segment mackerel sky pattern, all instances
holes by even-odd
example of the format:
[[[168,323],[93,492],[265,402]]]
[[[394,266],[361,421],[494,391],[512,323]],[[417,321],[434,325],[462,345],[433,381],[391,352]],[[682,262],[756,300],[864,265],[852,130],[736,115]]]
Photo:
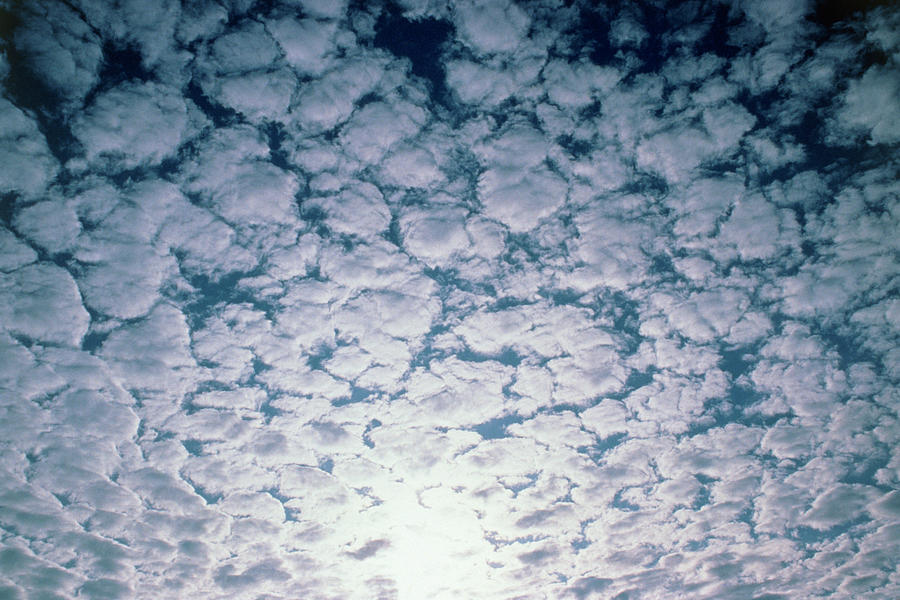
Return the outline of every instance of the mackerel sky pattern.
[[[900,267],[900,11],[893,2],[736,1],[389,0],[0,0],[0,599],[549,599],[895,599],[900,597]]]

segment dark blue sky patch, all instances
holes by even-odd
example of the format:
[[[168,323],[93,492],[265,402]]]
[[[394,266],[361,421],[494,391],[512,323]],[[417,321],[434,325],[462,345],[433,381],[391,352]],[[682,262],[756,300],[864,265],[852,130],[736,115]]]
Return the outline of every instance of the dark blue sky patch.
[[[72,503],[71,496],[69,493],[53,493],[53,497],[54,495],[63,507],[68,506]]]
[[[587,157],[594,150],[595,144],[588,140],[576,138],[568,134],[564,134],[556,137],[556,142],[565,150],[566,150],[573,159],[581,159]]]
[[[203,447],[204,445],[202,441],[194,439],[185,439],[187,440],[182,440],[182,444],[185,449],[190,454],[195,456],[199,456],[203,454]]]
[[[414,355],[410,365],[411,368],[422,367],[429,368],[432,360],[439,360],[445,358],[449,354],[446,350],[436,348],[432,345],[433,335],[429,335],[429,339],[422,349]],[[439,330],[435,333],[441,333]]]
[[[118,187],[128,187],[135,183],[143,181],[155,179],[158,177],[162,178],[164,172],[170,174],[173,172],[172,161],[167,161],[165,168],[160,165],[140,165],[129,169],[106,170],[105,177]],[[107,156],[107,160],[116,160],[111,156]]]
[[[628,438],[628,434],[620,432],[598,439],[596,443],[589,449],[590,457],[595,461],[600,460],[605,453],[622,443]]]
[[[367,425],[364,431],[362,436],[363,442],[366,446],[373,449],[375,445],[370,436],[371,431],[381,426],[382,422],[376,419],[372,419]]]
[[[275,10],[279,8],[281,4],[278,0],[254,0],[252,5],[248,11],[248,14],[258,17],[264,17],[270,15]]]
[[[741,51],[740,47],[732,44],[729,35],[729,30],[738,24],[744,18],[740,15],[734,16],[731,7],[726,3],[715,3],[711,13],[707,17],[711,22],[709,29],[697,45],[695,51],[698,55],[710,52],[727,59],[732,59]]]
[[[690,508],[695,511],[699,510],[711,503],[711,493],[708,485],[702,485],[695,498]]]
[[[496,291],[488,284],[482,285],[476,284],[460,277],[457,271],[451,268],[431,267],[427,267],[423,270],[423,274],[436,282],[440,287],[454,287],[464,291],[471,292],[482,290],[482,289],[492,296],[496,295]],[[489,290],[493,290],[492,294]]]
[[[616,333],[622,336],[627,343],[635,346],[642,337],[639,332],[640,316],[641,309],[639,303],[630,297],[623,291],[606,289],[596,293],[592,302],[585,304],[592,311],[594,319],[611,320]]]
[[[283,125],[276,122],[268,122],[263,125],[263,129],[270,151],[270,159],[271,163],[280,168],[286,170],[294,170],[288,159],[287,153],[283,147],[283,143],[288,137]]]
[[[506,251],[502,258],[513,266],[524,266],[523,261],[519,257],[524,255],[525,260],[529,263],[539,263],[543,260],[545,253],[545,249],[540,246],[537,241],[527,234],[519,233],[508,233],[506,237]]]
[[[383,234],[384,239],[399,248],[403,248],[403,242],[399,220],[396,214],[393,214],[387,230]]]
[[[724,348],[719,350],[719,354],[721,358],[718,364],[721,369],[727,373],[733,378],[736,378],[743,374],[747,373],[752,367],[756,358],[755,355],[757,348],[751,348],[739,347],[730,349]]]
[[[9,72],[6,79],[3,83],[4,95],[8,95],[18,106],[33,110],[46,117],[57,112],[58,105],[62,99],[61,95],[47,86],[41,78],[41,74],[35,71],[31,63],[31,58],[18,50],[14,42],[15,31],[22,25],[22,17],[16,12],[12,12],[0,7],[0,38],[5,56],[9,66]]]
[[[238,112],[232,109],[210,99],[203,91],[199,84],[193,79],[188,83],[185,93],[186,98],[190,99],[213,123],[218,128],[224,127],[242,122],[242,117]]]
[[[477,362],[496,361],[508,366],[518,366],[524,358],[511,348],[505,348],[498,354],[487,354],[476,352],[470,349],[466,349],[459,351],[455,356],[462,361]]]
[[[589,2],[581,10],[580,21],[573,34],[575,48],[580,46],[594,64],[607,65],[615,61],[615,56],[617,49],[610,44],[610,22],[608,17]]]
[[[26,348],[31,349],[35,344],[35,339],[26,335],[13,333],[11,336],[14,340]]]
[[[503,417],[499,417],[474,426],[472,429],[481,435],[485,439],[497,439],[506,437],[506,429],[509,425],[521,423],[525,420],[523,417],[516,415],[508,415]]]
[[[128,42],[108,40],[102,44],[102,61],[99,73],[99,88],[108,89],[127,81],[147,82],[153,79],[153,72],[144,67],[141,50]]]
[[[197,394],[213,391],[226,391],[232,389],[230,385],[224,383],[216,380],[206,380],[198,383],[195,393],[189,397],[192,397]]]
[[[824,326],[817,322],[812,329],[814,335],[818,335],[825,342],[826,348],[837,352],[839,359],[839,365],[842,370],[846,370],[856,364],[870,365],[876,368],[880,366],[881,361],[878,355],[865,345],[864,340],[860,340],[857,332],[843,324],[838,324],[834,327]]]
[[[18,194],[14,192],[9,192],[0,194],[0,220],[5,226],[10,227],[16,208]]]
[[[636,50],[637,56],[642,60],[642,65],[634,73],[656,73],[663,65],[668,58],[669,54],[664,37],[670,29],[666,16],[669,6],[661,7],[641,1],[640,6],[643,18],[642,23],[647,30],[648,36]]]
[[[656,173],[644,171],[637,171],[621,189],[621,192],[642,194],[646,196],[658,199],[663,198],[669,193],[669,183],[662,177]]]
[[[548,299],[555,306],[583,306],[582,302],[587,294],[571,288],[543,288],[538,292],[541,297]]]
[[[302,219],[314,227],[320,226],[325,228],[326,233],[327,232],[327,228],[324,223],[328,216],[324,209],[317,205],[308,205],[301,203],[301,210],[300,215]],[[322,236],[326,237],[331,234],[329,232]]]
[[[864,456],[854,456],[854,460],[847,462],[848,472],[839,480],[843,483],[852,484],[860,484],[881,487],[885,492],[890,491],[890,487],[878,483],[876,475],[880,469],[889,469],[890,453],[890,449],[886,446],[881,446],[874,451],[874,455]]]
[[[393,5],[383,12],[376,25],[375,46],[387,50],[400,57],[408,58],[412,64],[412,73],[428,82],[432,99],[439,103],[444,103],[447,92],[445,85],[445,73],[442,58],[442,49],[453,31],[453,26],[445,21],[434,19],[409,20],[403,17],[397,7]]]
[[[350,402],[353,403],[360,402],[364,401],[371,396],[375,392],[372,390],[356,386],[352,386],[350,398]]]
[[[843,21],[853,18],[858,19],[866,13],[880,7],[896,6],[896,0],[817,0],[814,4],[814,11],[808,16],[809,20],[827,28],[831,28]]]
[[[375,393],[373,390],[355,386],[351,386],[351,392],[348,396],[331,401],[332,406],[338,407],[366,401],[371,396]]]
[[[262,414],[265,421],[267,423],[271,422],[272,418],[280,416],[284,414],[282,410],[273,405],[271,397],[261,403],[258,409],[259,413]]]
[[[47,86],[38,74],[34,73],[27,63],[27,57],[22,56],[11,43],[5,43],[6,58],[9,64],[9,73],[3,84],[5,95],[16,105],[27,110],[33,111],[39,129],[44,136],[48,147],[56,159],[62,164],[83,153],[81,145],[71,132],[64,117],[61,113],[61,108],[64,98],[56,91]]]
[[[82,341],[81,348],[84,352],[92,353],[101,347],[103,343],[109,335],[109,332],[99,331],[89,331],[84,337]]]
[[[861,516],[854,519],[839,523],[827,529],[818,529],[802,525],[788,532],[790,536],[806,545],[809,547],[833,539],[857,526],[862,525],[870,521],[869,517]]]
[[[627,390],[634,390],[649,384],[653,382],[653,372],[651,371],[644,372],[638,371],[631,371],[626,379],[624,387]]]
[[[231,304],[247,303],[266,312],[271,312],[271,307],[259,301],[251,292],[239,286],[238,282],[243,278],[254,274],[239,271],[216,276],[212,276],[204,273],[182,273],[195,290],[187,304],[190,308],[186,313],[190,325],[192,329],[202,328],[203,322],[219,308]]]
[[[529,299],[525,299],[514,296],[505,296],[495,299],[487,308],[487,312],[498,312],[507,310],[518,307],[527,306],[535,303]]]
[[[666,254],[654,254],[651,258],[649,273],[653,275],[657,275],[662,281],[675,281],[679,277],[674,267],[671,257]]]
[[[641,507],[638,505],[631,502],[623,497],[624,492],[631,488],[623,488],[618,491],[609,505],[611,506],[625,512],[632,512],[639,511]]]

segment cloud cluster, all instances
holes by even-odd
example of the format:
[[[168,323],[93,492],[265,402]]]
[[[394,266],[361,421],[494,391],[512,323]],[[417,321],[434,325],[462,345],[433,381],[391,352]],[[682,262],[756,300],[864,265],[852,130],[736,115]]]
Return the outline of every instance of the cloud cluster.
[[[13,24],[0,47],[0,596],[15,598],[628,598],[897,597],[900,526],[900,327],[897,164],[898,11],[887,7],[833,16],[807,2],[606,6],[593,3],[404,0],[383,5],[324,1],[159,3],[44,0],[0,5]],[[400,31],[418,51],[384,38]]]

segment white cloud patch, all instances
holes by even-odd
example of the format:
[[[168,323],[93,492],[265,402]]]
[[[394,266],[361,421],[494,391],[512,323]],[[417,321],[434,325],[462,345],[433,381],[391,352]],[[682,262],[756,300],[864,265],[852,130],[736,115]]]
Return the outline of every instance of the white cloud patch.
[[[66,251],[71,249],[80,233],[82,228],[77,215],[71,205],[64,202],[60,199],[39,202],[23,209],[16,214],[14,226],[20,232],[34,243],[52,254]]]
[[[493,69],[480,63],[459,60],[448,63],[447,68],[447,83],[458,95],[462,102],[472,104],[486,104],[490,106],[499,104],[511,96],[521,85],[522,75],[531,75],[530,79],[536,74],[532,73],[510,72],[505,70]]]
[[[336,196],[313,199],[305,203],[304,207],[317,207],[324,211],[327,216],[323,222],[332,230],[341,234],[356,234],[364,238],[375,237],[388,229],[391,221],[391,215],[381,193],[374,185],[363,183],[344,190]]]
[[[49,88],[63,96],[64,102],[72,108],[84,98],[96,81],[101,59],[101,50],[98,37],[79,16],[77,12],[68,6],[47,2],[35,2],[20,13],[25,24],[16,31],[13,39],[16,48],[26,56],[29,68],[46,83]]]
[[[572,65],[560,60],[550,61],[544,68],[542,74],[546,87],[549,100],[559,106],[574,109],[581,108],[591,103],[598,92],[607,92],[616,85],[621,77],[621,73],[612,68],[605,68],[583,62],[576,63]]]
[[[98,96],[90,106],[74,123],[73,132],[84,146],[88,161],[115,160],[126,168],[147,164],[157,163],[174,153],[187,135],[189,120],[185,100],[173,90],[159,84],[150,82],[142,84],[126,83]]]
[[[461,207],[434,207],[436,208],[415,209],[408,212],[399,220],[405,246],[412,254],[430,265],[444,265],[453,263],[455,256],[467,253],[470,243],[466,227],[467,210]]]
[[[112,371],[125,388],[164,392],[181,389],[190,383],[191,368],[195,363],[190,351],[187,327],[181,312],[171,305],[161,303],[146,318],[124,326],[112,332],[102,345],[101,356],[106,357]]]
[[[30,196],[38,195],[55,175],[58,168],[57,162],[51,154],[44,138],[33,119],[5,98],[0,98],[0,121],[2,132],[2,145],[0,149],[0,188],[4,193],[15,192]]]
[[[383,61],[358,59],[343,62],[319,78],[301,87],[291,108],[297,119],[297,124],[306,129],[317,131],[329,130],[349,118],[354,109],[354,102],[373,89],[382,77],[384,68]]]
[[[243,126],[218,132],[213,142],[207,145],[190,172],[187,191],[202,194],[203,203],[230,224],[245,224],[251,226],[285,223],[291,224],[297,210],[295,195],[300,186],[295,175],[276,166],[267,161],[268,149],[262,142],[258,133],[248,127]]]
[[[0,228],[0,270],[7,272],[14,270],[24,265],[34,262],[37,258],[37,253],[27,244],[22,241],[12,232],[5,228]]]
[[[900,125],[897,121],[896,112],[890,108],[894,100],[900,93],[900,80],[896,69],[879,66],[873,66],[867,70],[859,80],[851,81],[842,103],[837,113],[838,123],[851,130],[862,130],[870,141],[877,144],[893,144],[900,141]]]
[[[0,289],[3,296],[2,309],[5,328],[9,331],[44,343],[70,345],[77,345],[86,332],[90,319],[81,302],[81,298],[74,280],[68,272],[54,265],[32,264],[1,276]]]
[[[551,148],[539,131],[525,124],[516,124],[505,131],[498,139],[485,142],[479,153],[490,166],[479,179],[479,198],[484,208],[484,214],[499,221],[516,233],[531,230],[544,218],[548,216],[566,201],[567,186],[564,180],[546,166],[544,162]]]
[[[669,181],[676,183],[683,183],[691,178],[695,169],[706,161],[729,158],[735,149],[735,145],[747,131],[751,129],[756,119],[744,108],[733,102],[703,110],[702,119],[704,130],[691,126],[680,126],[656,134],[641,143],[637,149],[637,163],[641,168],[659,173]]]
[[[320,75],[329,65],[328,56],[335,51],[335,42],[334,37],[337,31],[337,26],[333,23],[325,23],[312,19],[304,19],[300,20],[290,17],[284,17],[266,24],[267,29],[279,44],[285,56],[285,60],[301,74]]]
[[[344,150],[364,164],[378,163],[392,145],[407,137],[414,135],[423,124],[426,116],[422,109],[414,105],[403,102],[396,102],[392,104],[377,102],[365,106],[354,114],[341,133],[341,140]]]
[[[528,28],[530,19],[526,13],[513,2],[488,2],[481,0],[467,1],[455,5],[454,17],[462,39],[475,51],[488,54],[515,51]]]

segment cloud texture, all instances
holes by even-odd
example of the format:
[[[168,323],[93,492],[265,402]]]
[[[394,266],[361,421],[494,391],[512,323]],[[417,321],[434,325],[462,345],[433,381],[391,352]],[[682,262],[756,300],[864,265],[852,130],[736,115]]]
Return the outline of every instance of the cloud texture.
[[[900,186],[897,182],[900,13],[886,6],[857,12],[806,2],[640,2],[628,7],[550,0],[187,2],[1,1],[0,121],[0,596],[12,598],[548,598],[896,598],[900,593],[900,393]]]

